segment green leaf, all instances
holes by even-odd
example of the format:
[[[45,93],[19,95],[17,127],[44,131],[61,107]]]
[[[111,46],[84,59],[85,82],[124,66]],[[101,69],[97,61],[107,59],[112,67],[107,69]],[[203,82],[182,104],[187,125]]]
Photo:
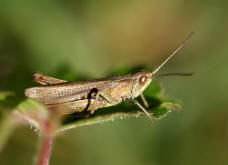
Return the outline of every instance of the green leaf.
[[[13,92],[7,91],[0,91],[0,101],[4,101],[8,96],[12,96],[15,94]]]
[[[7,98],[14,95],[12,92],[6,91],[0,91],[0,151],[1,151],[5,144],[8,138],[12,132],[13,131],[14,125],[13,120],[11,119],[9,111],[7,111],[8,109],[3,102],[5,101],[6,103]]]
[[[46,119],[48,116],[48,111],[41,104],[34,100],[21,98],[21,99],[17,98],[12,92],[1,91],[0,94],[0,151],[1,151],[15,127],[21,124],[25,124],[25,122],[30,121],[28,122],[36,127],[36,129],[40,128],[41,122],[42,119]]]
[[[30,99],[26,99],[17,106],[12,113],[17,119],[22,120],[28,121],[31,125],[37,127],[35,128],[39,129],[41,128],[43,124],[42,122],[43,122],[49,118],[48,110],[42,105],[38,102],[34,100]]]
[[[15,125],[14,124],[13,120],[12,119],[8,113],[5,113],[1,112],[0,115],[0,152],[6,143],[8,138],[11,134],[13,130]]]

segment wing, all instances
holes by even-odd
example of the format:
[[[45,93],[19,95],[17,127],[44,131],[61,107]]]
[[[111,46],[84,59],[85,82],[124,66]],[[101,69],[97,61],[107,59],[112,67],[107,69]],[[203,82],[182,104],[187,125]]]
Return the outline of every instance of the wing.
[[[89,94],[90,94],[92,89],[96,89],[97,91],[101,91],[105,89],[113,88],[121,83],[121,81],[125,81],[126,79],[130,79],[128,75],[124,76],[118,76],[107,78],[97,79],[93,80],[76,82],[72,83],[66,82],[61,82],[65,80],[58,81],[55,81],[59,79],[56,79],[52,78],[50,82],[50,78],[49,80],[45,79],[44,83],[51,82],[56,82],[54,85],[46,85],[38,87],[27,88],[25,91],[25,94],[27,97],[35,99],[41,102],[45,105],[50,105],[57,104],[74,101],[79,100],[87,99]]]

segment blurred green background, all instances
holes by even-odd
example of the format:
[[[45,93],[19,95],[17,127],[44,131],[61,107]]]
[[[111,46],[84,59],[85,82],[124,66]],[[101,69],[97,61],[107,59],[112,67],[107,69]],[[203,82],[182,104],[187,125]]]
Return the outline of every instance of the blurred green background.
[[[80,164],[87,165],[91,164],[108,165],[118,164],[145,165],[149,164],[158,165],[218,164],[228,164],[228,106],[227,99],[228,69],[227,65],[228,57],[228,3],[224,0],[217,1],[209,0],[205,1],[201,0],[184,1],[178,0],[169,1],[141,0],[128,0],[124,1],[114,0],[107,1],[103,0],[57,0],[53,1],[47,0],[32,1],[26,0],[0,0],[0,90],[16,92],[18,97],[22,97],[25,88],[35,85],[32,81],[32,72],[37,71],[59,78],[71,80],[77,77],[76,73],[89,78],[103,77],[107,73],[121,66],[128,66],[147,65],[158,66],[192,30],[195,34],[189,43],[159,73],[176,72],[195,72],[194,77],[173,77],[159,78],[165,89],[165,94],[180,99],[183,103],[183,110],[179,112],[174,112],[164,119],[157,122],[152,129],[144,116],[136,119],[121,120],[85,127],[70,130],[58,136],[54,142],[50,164],[57,165],[65,164],[70,165]],[[38,135],[28,127],[19,127],[14,131],[0,155],[0,165],[23,164],[33,164],[34,156],[37,151]]]

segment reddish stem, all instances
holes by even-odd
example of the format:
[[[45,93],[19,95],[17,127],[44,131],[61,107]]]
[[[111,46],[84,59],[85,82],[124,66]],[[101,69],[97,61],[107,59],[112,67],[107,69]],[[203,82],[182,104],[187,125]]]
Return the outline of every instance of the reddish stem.
[[[48,165],[49,163],[50,156],[51,150],[51,146],[53,138],[53,136],[52,135],[48,136],[42,135],[41,137],[40,152],[39,150],[38,160],[36,164],[37,165]]]

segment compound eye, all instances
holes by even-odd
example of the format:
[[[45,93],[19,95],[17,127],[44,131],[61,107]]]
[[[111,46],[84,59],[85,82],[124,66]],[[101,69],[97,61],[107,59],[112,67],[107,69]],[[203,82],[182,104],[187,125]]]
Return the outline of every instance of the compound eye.
[[[142,75],[139,79],[139,84],[142,86],[144,86],[147,80],[147,76],[146,75]]]

